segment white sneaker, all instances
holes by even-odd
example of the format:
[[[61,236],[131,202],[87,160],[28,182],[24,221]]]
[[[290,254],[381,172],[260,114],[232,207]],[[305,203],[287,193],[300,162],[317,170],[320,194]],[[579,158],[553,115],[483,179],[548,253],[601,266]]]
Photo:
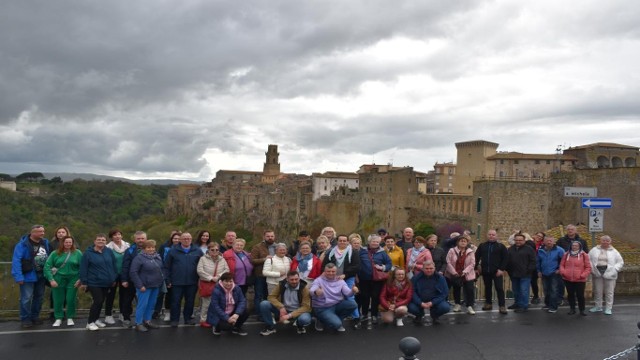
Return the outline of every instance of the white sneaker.
[[[114,317],[112,316],[107,316],[106,315],[104,323],[105,322],[107,324],[112,325],[116,323]]]
[[[60,319],[56,319],[52,326],[55,327],[60,327],[62,323],[62,320]]]
[[[476,313],[472,306],[468,306],[467,309],[467,313],[471,315],[475,315]]]
[[[459,304],[455,304],[453,308],[453,312],[460,312],[461,310],[461,305]]]
[[[163,321],[168,322],[170,321],[170,314],[169,312],[165,312],[164,316]]]
[[[67,326],[74,326],[75,324],[73,319],[69,318],[68,320],[67,318]]]
[[[106,326],[106,324],[100,320],[96,320],[94,324],[101,328],[107,327]]]
[[[403,326],[404,326],[403,320],[402,318],[398,318],[397,320],[396,318],[396,326],[400,327]]]
[[[94,323],[89,323],[88,325],[87,323],[86,329],[90,330],[91,331],[95,331],[99,330],[99,327]]]

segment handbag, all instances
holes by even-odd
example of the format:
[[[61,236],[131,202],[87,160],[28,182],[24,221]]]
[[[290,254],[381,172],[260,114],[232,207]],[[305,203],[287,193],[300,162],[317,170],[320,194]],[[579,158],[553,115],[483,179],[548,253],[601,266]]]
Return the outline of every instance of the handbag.
[[[372,273],[373,281],[386,281],[388,278],[388,273],[384,271],[377,269],[373,260],[373,258],[371,254],[369,254],[369,256],[372,266],[373,271]]]
[[[70,257],[70,252],[68,252],[66,257],[62,264],[59,268],[53,267],[52,266],[51,271],[52,275],[56,275],[59,269],[62,269],[66,264]]]
[[[198,289],[199,287],[199,293],[201,297],[210,297],[216,284],[215,282],[211,282],[207,281],[199,280]]]
[[[211,296],[216,284],[216,282],[199,280],[198,289],[199,287],[199,293],[201,297],[209,297]],[[213,277],[216,277],[217,274],[218,262],[214,261],[214,267],[215,265]]]

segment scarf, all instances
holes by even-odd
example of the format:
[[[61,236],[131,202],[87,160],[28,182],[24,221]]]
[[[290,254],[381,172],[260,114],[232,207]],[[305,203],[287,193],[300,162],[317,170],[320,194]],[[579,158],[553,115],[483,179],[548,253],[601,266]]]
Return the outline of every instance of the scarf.
[[[329,258],[334,257],[335,257],[336,262],[336,266],[341,267],[346,257],[348,257],[350,262],[352,249],[350,244],[342,251],[340,251],[337,246],[336,246],[330,250],[332,251],[329,253]]]
[[[581,246],[580,247],[577,251],[570,250],[570,256],[575,257],[576,257],[580,254],[581,250]],[[578,241],[574,241],[571,243],[571,247],[574,243],[578,243],[576,244],[581,245]]]
[[[225,314],[230,315],[232,314],[235,307],[235,302],[233,296],[233,291],[235,287],[235,283],[228,291],[223,285],[221,280],[218,283],[224,292],[225,298]]]
[[[296,256],[296,260],[298,261],[298,268],[299,272],[304,273],[309,269],[309,261],[312,260],[312,255],[310,252],[308,255],[304,256],[299,252]]]
[[[420,253],[425,250],[425,247],[423,246],[419,248],[412,247],[409,262],[409,266],[414,266]]]
[[[119,254],[122,254],[130,247],[129,243],[125,242],[126,241],[121,241],[121,245],[119,247],[116,243],[112,241],[106,246],[115,252]]]

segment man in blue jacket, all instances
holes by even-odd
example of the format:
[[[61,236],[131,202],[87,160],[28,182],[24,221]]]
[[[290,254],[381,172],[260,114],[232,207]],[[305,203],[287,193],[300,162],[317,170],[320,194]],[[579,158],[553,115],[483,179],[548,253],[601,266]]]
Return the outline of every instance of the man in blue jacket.
[[[411,279],[413,287],[413,295],[412,300],[409,304],[409,312],[415,316],[414,324],[421,325],[425,310],[429,310],[434,325],[439,323],[438,318],[450,311],[450,306],[447,300],[448,292],[448,288],[445,277],[436,272],[434,261],[428,260],[423,264],[423,272],[419,273]]]
[[[543,245],[539,248],[537,256],[537,267],[538,275],[542,280],[545,297],[545,307],[549,313],[556,313],[561,298],[558,297],[558,288],[561,284],[560,263],[565,252],[562,248],[556,245],[555,237],[550,236],[545,236]]]
[[[184,298],[184,304],[183,313],[184,323],[190,325],[195,325],[195,320],[191,318],[194,308],[195,299],[198,288],[198,282],[197,265],[201,256],[203,255],[199,247],[192,245],[192,235],[186,232],[181,235],[180,243],[171,248],[165,260],[164,268],[167,287],[172,289],[170,324],[173,327],[177,327],[179,323],[181,304]]]
[[[131,321],[131,316],[133,312],[133,300],[135,299],[136,293],[135,287],[130,281],[130,270],[133,260],[142,250],[147,239],[147,234],[143,231],[136,231],[134,235],[134,244],[126,250],[123,260],[121,278],[122,287],[126,289],[122,299],[123,302],[122,307],[122,317],[121,319],[123,327],[128,328],[132,326]]]
[[[40,325],[44,322],[39,318],[45,289],[45,278],[43,274],[44,265],[50,252],[48,239],[44,238],[45,230],[42,225],[33,225],[29,234],[24,235],[14,249],[12,260],[12,275],[15,281],[20,287],[20,317],[23,328],[28,328],[34,325]]]

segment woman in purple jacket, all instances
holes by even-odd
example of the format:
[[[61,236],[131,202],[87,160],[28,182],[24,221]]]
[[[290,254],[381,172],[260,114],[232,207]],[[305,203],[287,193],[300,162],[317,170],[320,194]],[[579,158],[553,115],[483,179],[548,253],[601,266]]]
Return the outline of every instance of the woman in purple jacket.
[[[137,300],[137,304],[135,316],[136,320],[136,330],[142,332],[146,332],[150,329],[155,329],[159,327],[151,322],[152,316],[158,296],[158,292],[164,281],[162,270],[162,260],[160,256],[156,251],[156,244],[155,240],[146,240],[141,253],[133,259],[130,270],[130,277],[136,289]]]

